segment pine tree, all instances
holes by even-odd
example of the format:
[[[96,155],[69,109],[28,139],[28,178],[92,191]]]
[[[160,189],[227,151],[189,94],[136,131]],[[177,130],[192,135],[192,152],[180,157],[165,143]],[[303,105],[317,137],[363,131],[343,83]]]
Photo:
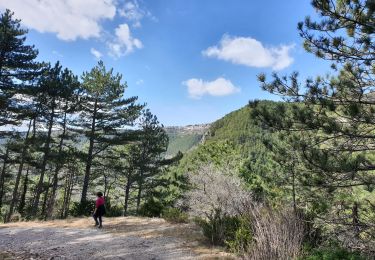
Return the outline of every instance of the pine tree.
[[[27,100],[28,95],[33,94],[33,86],[35,81],[42,72],[43,65],[35,61],[38,53],[34,46],[25,45],[27,30],[21,29],[20,20],[13,19],[13,14],[9,9],[0,15],[0,125],[16,125],[33,116],[33,105],[28,102],[20,102]],[[22,153],[24,159],[27,144],[25,144]],[[5,139],[6,131],[2,131],[0,136]],[[20,171],[22,173],[23,161],[21,158]],[[19,177],[15,182],[19,181]]]
[[[64,72],[60,64],[56,63],[53,67],[49,67],[40,78],[37,89],[37,103],[40,104],[40,110],[38,116],[39,121],[44,124],[47,131],[46,133],[42,132],[40,133],[43,140],[43,145],[41,149],[42,159],[38,167],[40,171],[39,180],[36,189],[33,204],[33,213],[34,217],[37,213],[39,205],[40,196],[43,190],[44,184],[44,178],[47,168],[47,164],[51,160],[50,156],[53,140],[52,132],[53,128],[56,124],[57,119],[60,113],[59,107],[60,103],[65,103],[65,95],[69,78],[67,78],[66,71]]]
[[[298,79],[298,72],[283,78],[274,73],[272,81],[268,82],[264,74],[258,75],[263,89],[282,96],[292,104],[279,103],[275,109],[278,113],[271,111],[263,104],[256,102],[250,104],[256,108],[256,116],[271,126],[276,129],[289,131],[291,144],[300,154],[304,161],[304,165],[310,173],[310,177],[306,180],[307,184],[324,190],[331,196],[341,197],[342,206],[336,212],[338,219],[331,221],[353,227],[352,231],[357,239],[364,238],[370,233],[374,233],[371,227],[375,218],[374,214],[368,214],[373,206],[374,199],[371,193],[375,184],[374,177],[375,166],[374,162],[375,104],[375,62],[375,2],[371,0],[351,0],[345,1],[315,0],[311,2],[323,19],[316,22],[307,17],[303,23],[299,23],[298,27],[301,37],[305,39],[304,46],[307,51],[313,53],[319,58],[325,59],[331,62],[334,75],[309,79],[303,84]],[[368,196],[362,195],[359,199],[358,192],[362,192]],[[346,220],[352,219],[351,224]]]
[[[151,113],[149,109],[146,109],[143,113],[140,124],[141,128],[140,142],[138,143],[139,150],[137,162],[139,171],[138,181],[137,209],[137,213],[139,209],[142,196],[142,193],[146,187],[151,188],[153,180],[160,171],[163,165],[164,158],[164,154],[168,147],[168,137],[163,127],[159,122],[156,116]]]
[[[89,143],[85,161],[86,165],[81,197],[81,205],[87,201],[87,195],[90,179],[93,160],[97,155],[103,152],[112,145],[119,145],[127,141],[129,137],[124,129],[125,127],[133,125],[143,107],[142,105],[135,104],[137,97],[124,98],[124,91],[127,86],[121,82],[122,76],[119,74],[113,75],[113,69],[107,71],[102,61],[89,72],[84,73],[82,77],[84,90],[81,98],[80,117],[76,125],[82,127]]]
[[[77,110],[79,103],[78,99],[80,90],[80,84],[77,77],[68,69],[64,69],[61,73],[61,80],[60,99],[58,103],[59,113],[56,122],[58,126],[59,135],[57,136],[58,140],[58,146],[53,149],[51,153],[51,158],[54,164],[54,171],[52,179],[52,191],[48,201],[47,210],[45,217],[48,218],[52,216],[58,185],[59,175],[61,170],[71,157],[76,155],[76,147],[72,146],[72,142],[74,142],[74,135],[69,131],[71,119],[70,119]]]
[[[38,53],[34,46],[25,45],[27,30],[21,29],[20,20],[13,19],[13,14],[9,9],[0,15],[0,125],[15,124],[19,123],[17,116],[17,110],[20,108],[16,105],[19,98],[14,95],[23,91],[27,91],[27,87],[31,84],[40,73],[41,64],[35,61]]]

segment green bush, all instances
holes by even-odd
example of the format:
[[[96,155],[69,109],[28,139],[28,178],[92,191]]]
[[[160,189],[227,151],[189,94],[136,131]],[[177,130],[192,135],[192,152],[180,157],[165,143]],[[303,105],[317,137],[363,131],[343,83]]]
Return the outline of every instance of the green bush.
[[[93,201],[85,201],[82,203],[78,202],[74,202],[70,211],[70,215],[75,216],[73,217],[87,216],[91,216],[95,208],[95,202]]]
[[[118,217],[123,215],[123,210],[124,210],[122,205],[112,205],[110,197],[106,197],[105,200],[105,205],[106,211],[105,216],[108,217]]]
[[[150,198],[143,204],[139,211],[139,214],[143,216],[150,217],[160,217],[162,212],[164,208],[164,206],[160,201],[153,199],[155,198]]]
[[[162,212],[162,217],[169,222],[176,223],[187,223],[188,221],[188,214],[184,212],[183,213],[180,209],[174,208],[167,208],[169,209],[164,209]]]
[[[8,212],[7,208],[5,207],[0,207],[0,222],[4,222],[6,216]]]
[[[117,206],[111,206],[110,208],[106,208],[106,212],[105,216],[108,217],[118,217],[123,215],[124,207],[120,205],[115,205]]]
[[[233,216],[235,217],[223,215],[218,210],[207,219],[197,218],[196,217],[195,221],[202,229],[204,234],[211,242],[214,245],[226,246],[228,250],[234,253],[241,254],[247,251],[252,242],[253,237],[251,230],[251,223],[249,219],[244,217],[237,216]]]
[[[233,241],[236,236],[236,232],[240,224],[239,217],[233,217],[220,214],[222,213],[217,209],[208,219],[204,219],[200,218],[195,219],[196,223],[201,227],[205,236],[210,240],[213,245],[225,246],[227,241]]]
[[[230,251],[234,253],[241,254],[242,254],[248,251],[248,250],[251,245],[253,237],[252,235],[251,228],[251,223],[248,218],[238,217],[239,225],[236,230],[233,239],[229,239],[229,237],[226,241],[226,244],[229,250]]]
[[[301,259],[306,260],[364,260],[367,259],[359,254],[361,253],[354,252],[350,252],[342,248],[336,247],[338,248],[319,248],[308,250]]]

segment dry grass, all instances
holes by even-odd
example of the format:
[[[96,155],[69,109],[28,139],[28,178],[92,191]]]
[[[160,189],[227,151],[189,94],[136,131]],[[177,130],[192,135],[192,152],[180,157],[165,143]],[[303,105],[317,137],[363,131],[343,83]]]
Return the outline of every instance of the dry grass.
[[[262,207],[258,208],[252,208],[251,214],[253,214],[252,221],[253,219],[254,237],[255,243],[251,250],[245,255],[245,259],[259,260],[278,259],[297,259],[299,256],[301,251],[304,231],[303,228],[303,224],[297,215],[296,216],[292,210],[285,209],[279,212],[278,212],[266,207]]]
[[[88,228],[92,226],[92,222],[91,218],[77,218],[71,219],[62,220],[44,221],[29,221],[13,222],[5,224],[0,224],[0,228],[8,228],[12,227],[27,228],[47,227],[66,228]]]

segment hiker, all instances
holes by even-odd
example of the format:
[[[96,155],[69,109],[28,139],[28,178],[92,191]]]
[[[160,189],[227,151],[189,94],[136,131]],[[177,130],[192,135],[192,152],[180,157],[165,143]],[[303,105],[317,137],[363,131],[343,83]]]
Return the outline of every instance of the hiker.
[[[102,228],[102,217],[105,213],[105,205],[104,207],[105,201],[101,192],[97,192],[97,199],[95,205],[95,209],[93,213],[93,217],[95,221],[95,226],[98,226],[98,228]]]

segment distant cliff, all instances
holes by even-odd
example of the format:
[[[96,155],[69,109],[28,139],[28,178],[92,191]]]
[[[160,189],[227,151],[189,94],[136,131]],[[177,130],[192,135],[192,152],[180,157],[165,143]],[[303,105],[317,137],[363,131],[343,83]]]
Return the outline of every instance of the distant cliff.
[[[175,126],[164,127],[169,137],[169,144],[167,152],[167,156],[171,156],[175,155],[179,151],[184,152],[188,151],[198,144],[203,141],[210,127],[210,124],[201,124],[197,125]]]

